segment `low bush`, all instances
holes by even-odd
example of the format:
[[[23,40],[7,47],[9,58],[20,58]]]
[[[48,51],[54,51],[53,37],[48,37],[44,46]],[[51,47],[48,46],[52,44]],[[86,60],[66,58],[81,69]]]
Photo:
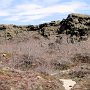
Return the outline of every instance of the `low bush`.
[[[71,60],[76,63],[86,63],[90,64],[90,56],[88,55],[75,54],[73,58]]]

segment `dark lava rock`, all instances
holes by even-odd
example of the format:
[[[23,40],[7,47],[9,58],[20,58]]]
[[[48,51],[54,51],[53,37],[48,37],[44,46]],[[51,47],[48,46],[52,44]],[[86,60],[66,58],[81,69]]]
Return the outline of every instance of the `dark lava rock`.
[[[75,36],[79,38],[81,40],[86,40],[90,34],[90,16],[81,14],[76,14],[72,13],[74,14],[69,14],[67,18],[62,20],[60,24],[61,25],[60,28],[59,32],[60,34],[64,33],[71,36],[71,37]]]

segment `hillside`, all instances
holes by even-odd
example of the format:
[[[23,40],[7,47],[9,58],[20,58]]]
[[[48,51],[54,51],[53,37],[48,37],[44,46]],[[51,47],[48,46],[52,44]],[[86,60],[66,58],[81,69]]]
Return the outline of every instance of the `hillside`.
[[[90,79],[89,81],[90,75],[90,25],[90,17],[89,15],[85,15],[73,13],[69,14],[67,18],[62,20],[63,21],[52,21],[49,23],[45,23],[38,25],[33,25],[19,26],[11,24],[12,25],[3,25],[5,24],[0,25],[0,90],[65,90],[64,83],[60,80],[63,79],[70,79],[76,82],[77,83],[73,86],[69,86],[69,87],[73,88],[68,90],[89,90],[90,88]]]

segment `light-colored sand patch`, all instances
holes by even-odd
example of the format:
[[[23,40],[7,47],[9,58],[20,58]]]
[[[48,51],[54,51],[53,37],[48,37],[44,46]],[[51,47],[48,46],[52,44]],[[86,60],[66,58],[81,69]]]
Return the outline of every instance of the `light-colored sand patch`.
[[[73,79],[61,79],[59,80],[63,82],[63,87],[64,85],[65,90],[71,90],[71,88],[77,83],[74,81],[71,80]]]

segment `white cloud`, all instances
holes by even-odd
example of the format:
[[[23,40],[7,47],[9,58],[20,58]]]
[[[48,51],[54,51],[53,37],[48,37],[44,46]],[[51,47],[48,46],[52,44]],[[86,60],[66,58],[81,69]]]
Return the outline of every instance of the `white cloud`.
[[[5,19],[3,20],[12,21],[19,21],[21,17],[17,16],[12,16],[8,17]]]
[[[36,4],[20,4],[22,5],[17,5],[16,8],[18,10],[26,10],[24,11],[28,10],[32,10],[36,9],[34,10],[41,8],[41,6]]]
[[[44,15],[46,14],[42,15],[35,15],[27,16],[29,15],[25,16],[12,16],[5,19],[5,20],[12,21],[13,21],[26,22],[36,20],[41,19],[49,15]]]
[[[0,10],[0,16],[10,16],[8,15],[10,14],[5,11]]]
[[[35,20],[41,19],[49,15],[41,14],[43,15],[38,15],[28,16],[24,16],[21,21],[23,22],[27,22],[30,21],[28,22]]]
[[[62,0],[32,0],[33,2],[45,5],[50,5],[55,4],[61,1]]]
[[[88,5],[86,3],[82,2],[78,2],[80,1],[76,2],[71,2],[61,3],[50,6],[45,7],[34,3],[23,3],[15,6],[11,9],[7,9],[7,10],[10,15],[9,17],[8,14],[5,14],[5,12],[0,15],[4,16],[3,15],[7,15],[8,17],[3,20],[13,21],[26,22],[36,20],[38,20],[46,17],[57,13],[59,14],[63,14],[75,12],[80,10],[84,10]],[[46,0],[42,0],[42,2],[46,2],[44,1],[48,2],[49,1]],[[52,1],[53,2],[55,1],[56,2],[60,1],[58,0],[53,0]],[[33,0],[35,2],[39,0]],[[49,2],[51,2],[50,0]]]

